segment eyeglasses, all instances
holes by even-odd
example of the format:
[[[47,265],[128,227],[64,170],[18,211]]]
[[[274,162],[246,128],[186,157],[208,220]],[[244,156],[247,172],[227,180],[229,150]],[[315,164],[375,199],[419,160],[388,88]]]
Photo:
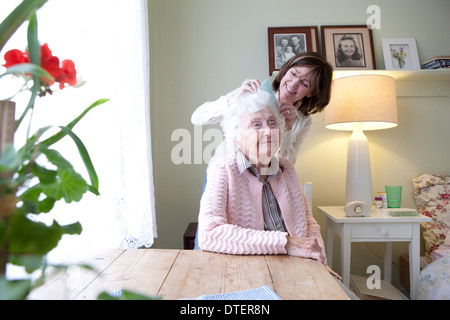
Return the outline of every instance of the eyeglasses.
[[[273,129],[279,129],[279,127],[277,121],[274,119],[270,119],[266,122],[265,122],[258,120],[252,121],[247,128],[257,130],[261,130],[268,127],[268,128]]]

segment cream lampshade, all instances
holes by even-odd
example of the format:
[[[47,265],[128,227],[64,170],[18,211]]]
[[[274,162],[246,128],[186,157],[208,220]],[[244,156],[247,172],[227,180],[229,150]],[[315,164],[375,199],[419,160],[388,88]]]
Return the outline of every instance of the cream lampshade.
[[[392,128],[398,125],[395,80],[391,77],[383,75],[356,75],[333,80],[332,96],[329,104],[325,109],[325,127],[329,129],[353,131],[348,143],[346,183],[346,204],[355,201],[365,202],[371,208],[373,200],[369,149],[368,140],[362,131],[367,130],[375,130]]]

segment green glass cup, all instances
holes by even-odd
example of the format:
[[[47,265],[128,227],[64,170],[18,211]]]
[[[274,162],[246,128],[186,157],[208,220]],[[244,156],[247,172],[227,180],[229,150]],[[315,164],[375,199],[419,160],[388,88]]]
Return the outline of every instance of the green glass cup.
[[[388,208],[400,208],[401,206],[402,186],[398,186],[388,185],[385,188],[387,200],[387,204]]]

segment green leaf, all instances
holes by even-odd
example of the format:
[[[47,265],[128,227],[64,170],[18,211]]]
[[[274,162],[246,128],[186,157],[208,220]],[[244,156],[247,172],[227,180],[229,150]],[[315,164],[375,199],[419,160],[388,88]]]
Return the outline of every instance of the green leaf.
[[[31,280],[11,281],[6,280],[3,276],[0,279],[0,300],[21,300],[25,299],[29,292],[31,287]]]
[[[14,214],[10,221],[10,252],[13,254],[40,254],[45,255],[56,246],[62,235],[62,233],[57,230],[47,226],[43,223],[30,221],[24,214]]]
[[[9,144],[5,146],[3,151],[0,156],[0,172],[3,172],[14,171],[19,167],[21,163],[21,159],[19,155],[16,152],[12,144]]]
[[[83,111],[79,116],[69,123],[69,124],[65,126],[70,129],[73,129],[76,124],[91,110],[96,107],[110,100],[108,99],[99,99]],[[66,136],[66,132],[61,131],[60,132],[41,142],[41,144],[46,146],[48,147],[62,139],[62,138]]]
[[[8,15],[0,25],[0,52],[4,46],[10,38],[17,30],[30,16],[33,13],[47,2],[49,0],[24,0]]]
[[[82,231],[82,227],[80,223],[78,222],[72,224],[61,226],[57,225],[64,231],[64,234],[75,235],[80,235]]]
[[[110,100],[108,99],[99,99],[87,108],[76,118],[72,121],[65,127],[60,127],[61,131],[47,139],[41,142],[40,145],[48,147],[57,142],[67,135],[71,136],[76,144],[80,154],[82,158],[91,180],[91,185],[88,187],[91,192],[97,195],[99,195],[98,189],[99,187],[98,177],[87,150],[84,146],[80,139],[71,131],[74,127],[89,111],[98,106]]]
[[[22,206],[19,208],[21,213],[22,211],[24,214],[29,213],[37,214],[40,213],[39,208],[39,198],[42,192],[42,189],[38,186],[33,186],[24,191],[21,195],[18,196],[19,200],[23,202]]]
[[[28,28],[27,31],[28,49],[30,60],[30,62],[35,64],[39,66],[41,65],[41,53],[40,46],[38,38],[38,32],[37,17],[36,12],[35,12],[30,15]]]
[[[2,77],[9,74],[16,74],[14,75],[23,74],[31,74],[36,78],[44,77],[52,81],[55,79],[44,69],[38,65],[31,63],[22,63],[9,67],[0,77]]]
[[[0,247],[1,247],[5,244],[7,235],[7,230],[6,222],[4,220],[0,219]]]
[[[97,297],[98,300],[113,300],[117,301],[118,300],[122,300],[118,297],[116,297],[111,295],[106,292],[104,292],[100,293]]]
[[[21,157],[23,162],[25,160],[30,160],[32,155],[34,152],[38,152],[37,150],[39,149],[39,145],[36,145],[36,141],[42,136],[42,134],[46,132],[52,126],[46,126],[48,127],[43,127],[39,129],[36,133],[27,139],[25,145],[19,149],[18,153]]]
[[[38,37],[37,19],[36,12],[35,12],[30,15],[27,35],[28,43],[28,49],[31,63],[41,67],[40,47]],[[25,117],[29,110],[33,108],[36,99],[40,90],[41,82],[39,77],[33,77],[33,86],[31,92],[31,96],[26,108],[20,117],[16,122],[16,129],[17,129]]]
[[[50,162],[60,169],[73,169],[72,165],[57,151],[52,149],[44,148],[46,147],[41,147],[40,150],[47,158]]]
[[[23,192],[19,197],[19,199],[24,204],[19,208],[21,213],[34,213],[32,214],[46,213],[50,212],[56,202],[57,199],[47,196],[43,199],[43,189],[39,183]]]
[[[100,300],[161,300],[161,297],[158,296],[154,297],[147,296],[142,294],[126,290],[122,290],[120,296],[118,297],[105,292],[100,293],[97,298]]]
[[[77,202],[82,199],[83,195],[88,189],[87,183],[79,174],[72,170],[66,170],[62,169],[58,171],[58,181],[54,183],[46,185],[42,185],[42,191],[48,196],[57,200],[59,200],[63,197],[67,204],[74,201]]]
[[[56,180],[57,175],[57,171],[47,169],[41,166],[36,163],[34,163],[31,169],[31,172],[39,179],[42,184],[47,184],[54,183]]]
[[[87,150],[82,142],[70,129],[66,127],[60,126],[60,127],[63,132],[71,137],[75,143],[77,147],[81,157],[88,172],[91,182],[92,187],[96,189],[97,191],[99,184],[98,177]],[[97,192],[96,194],[98,195],[98,191]]]
[[[44,264],[44,255],[40,254],[29,254],[25,255],[10,255],[9,258],[9,262],[15,265],[21,266],[25,266],[26,272],[31,273],[41,268]]]
[[[47,185],[42,185],[42,189],[44,193],[48,196],[58,200],[62,198],[68,203],[75,201],[76,203],[82,199],[83,195],[88,189],[86,181],[79,174],[72,170],[66,170],[62,169],[58,171],[58,181],[54,183]]]
[[[46,213],[50,212],[53,208],[56,202],[56,199],[49,197],[48,197],[44,199],[40,201],[39,200],[38,207],[39,213]]]
[[[51,226],[48,226],[43,223],[29,220],[24,214],[15,213],[10,220],[10,238],[9,249],[12,254],[28,254],[45,255],[50,251],[56,247],[63,234],[80,234],[82,229],[81,226],[78,222],[70,225],[64,226],[59,225],[55,220]]]
[[[43,168],[37,165],[33,166],[32,172],[40,179],[40,182],[27,190],[19,197],[23,202],[29,212],[37,213],[44,212],[52,208],[54,201],[64,198],[67,203],[74,201],[80,201],[84,193],[88,192],[88,185],[81,175],[76,172],[71,165],[60,153],[55,150],[41,146],[40,151],[47,157],[48,161],[57,167],[56,171]],[[42,196],[41,193],[45,194],[50,199],[39,200]]]

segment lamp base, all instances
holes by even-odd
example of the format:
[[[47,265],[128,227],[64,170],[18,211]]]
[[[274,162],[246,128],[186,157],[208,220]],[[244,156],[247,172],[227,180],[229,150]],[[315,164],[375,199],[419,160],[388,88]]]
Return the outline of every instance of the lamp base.
[[[365,203],[370,209],[372,205],[372,185],[370,161],[369,146],[368,141],[361,128],[361,124],[356,123],[352,134],[348,143],[347,168],[346,179],[346,204],[356,201]]]

